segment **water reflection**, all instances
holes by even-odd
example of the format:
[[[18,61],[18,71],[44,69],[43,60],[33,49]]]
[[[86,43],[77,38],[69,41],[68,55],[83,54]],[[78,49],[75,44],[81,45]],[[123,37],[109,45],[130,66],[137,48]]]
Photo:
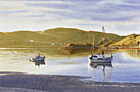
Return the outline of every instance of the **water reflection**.
[[[140,59],[140,49],[129,49],[124,51],[126,52],[126,53],[132,57],[138,59]]]
[[[78,54],[78,55],[91,54],[95,51],[94,50],[86,49],[71,49],[69,50],[62,50],[65,54],[66,55],[74,55]]]
[[[68,54],[64,53],[64,51],[57,49],[46,48],[36,49],[36,50],[33,48],[29,49],[0,49],[0,70],[1,72],[5,71],[26,72],[30,74],[40,74],[59,75],[64,75],[77,76],[81,76],[90,77],[90,79],[88,78],[87,80],[103,81],[120,82],[138,82],[140,83],[140,58],[140,50],[121,50],[121,49],[112,51],[113,55],[113,59],[112,63],[106,64],[100,64],[90,65],[89,68],[87,66],[89,62],[88,61],[88,55],[93,54],[97,54],[101,51],[100,50],[88,51],[73,51]],[[39,52],[40,52],[42,56],[46,56],[46,58],[44,62],[29,62],[29,58],[33,57]],[[109,50],[105,50],[105,54],[109,54]],[[38,69],[38,66],[42,68]],[[94,74],[94,78],[92,79],[91,79],[93,76]]]
[[[43,61],[34,61],[35,65],[36,66],[45,65],[45,62]]]
[[[95,81],[95,70],[98,69],[102,68],[103,70],[103,81],[105,81],[105,74],[106,74],[106,78],[107,77],[107,73],[104,72],[106,71],[106,68],[111,68],[110,75],[109,73],[108,83],[110,80],[111,74],[113,69],[112,64],[113,63],[91,63],[89,64],[93,69],[93,81]],[[106,79],[106,81],[107,81],[107,80]]]

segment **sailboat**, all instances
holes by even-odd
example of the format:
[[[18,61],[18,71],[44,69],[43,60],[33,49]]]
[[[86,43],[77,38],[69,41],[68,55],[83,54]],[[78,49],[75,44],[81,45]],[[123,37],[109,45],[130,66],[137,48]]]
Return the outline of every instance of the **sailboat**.
[[[95,54],[90,56],[89,58],[90,64],[93,63],[111,63],[111,61],[113,57],[109,46],[107,38],[104,27],[102,27],[102,31],[104,32],[108,46],[108,47],[110,51],[111,56],[109,57],[105,57],[104,55],[104,51],[102,51],[102,54]]]

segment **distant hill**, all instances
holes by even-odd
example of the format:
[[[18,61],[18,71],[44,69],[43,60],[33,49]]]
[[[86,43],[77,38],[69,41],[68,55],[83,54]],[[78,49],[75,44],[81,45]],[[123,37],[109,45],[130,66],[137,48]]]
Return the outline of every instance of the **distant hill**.
[[[24,31],[6,32],[7,33],[0,32],[0,47],[60,47],[70,43],[93,43],[93,34],[94,36],[94,43],[96,46],[101,39],[103,33],[95,31],[90,31],[88,32],[86,31],[73,28],[55,28],[53,29],[49,29],[42,32],[38,31]],[[122,40],[125,36],[121,36],[114,34],[107,33],[108,40],[118,41]]]
[[[129,35],[123,39],[119,41],[114,44],[112,44],[109,46],[116,47],[140,47],[140,35],[134,34],[130,34],[132,35]]]

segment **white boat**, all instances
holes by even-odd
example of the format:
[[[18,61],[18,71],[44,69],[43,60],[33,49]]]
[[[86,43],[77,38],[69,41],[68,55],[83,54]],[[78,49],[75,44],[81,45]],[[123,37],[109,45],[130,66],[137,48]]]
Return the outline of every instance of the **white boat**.
[[[109,45],[108,46],[108,47],[110,51],[111,56],[109,57],[105,57],[104,55],[104,51],[102,51],[102,54],[99,54],[91,55],[89,58],[90,63],[111,63],[112,58],[113,58]],[[108,42],[107,37],[105,33],[104,27],[102,27],[102,32],[103,30],[106,38],[107,44]]]
[[[91,55],[89,59],[90,61],[90,63],[111,63],[113,57],[112,56],[110,57],[103,57],[105,56],[98,54],[94,54],[96,55]]]

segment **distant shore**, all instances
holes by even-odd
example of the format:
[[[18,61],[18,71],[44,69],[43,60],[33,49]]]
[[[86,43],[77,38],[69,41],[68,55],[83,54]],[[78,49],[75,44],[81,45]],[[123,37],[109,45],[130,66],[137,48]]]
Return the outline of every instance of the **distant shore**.
[[[106,82],[101,82],[85,81],[81,81],[79,80],[84,78],[85,77],[73,76],[69,76],[51,75],[30,75],[22,73],[12,72],[0,72],[0,92],[35,92],[139,92],[140,88],[140,83],[124,83]]]

